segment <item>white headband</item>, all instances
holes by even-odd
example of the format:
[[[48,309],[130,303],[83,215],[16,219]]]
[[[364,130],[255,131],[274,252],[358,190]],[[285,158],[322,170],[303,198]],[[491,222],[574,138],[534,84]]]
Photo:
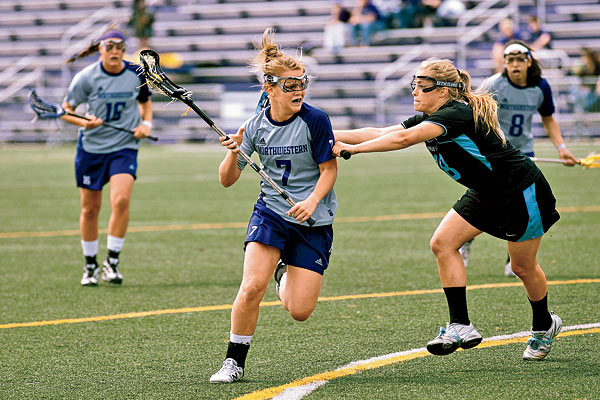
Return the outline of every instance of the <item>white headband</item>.
[[[529,55],[530,53],[529,49],[526,47],[522,45],[517,43],[514,43],[510,45],[503,51],[505,56],[512,53],[521,53]]]

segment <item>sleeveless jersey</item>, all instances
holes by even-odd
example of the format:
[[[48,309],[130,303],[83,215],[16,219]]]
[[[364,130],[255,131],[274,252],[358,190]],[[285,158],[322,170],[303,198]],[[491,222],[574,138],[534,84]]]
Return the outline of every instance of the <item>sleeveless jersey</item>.
[[[489,89],[498,103],[498,117],[500,126],[508,140],[517,148],[525,153],[533,153],[534,147],[533,135],[531,125],[533,116],[537,111],[543,116],[548,116],[553,114],[555,110],[550,86],[543,77],[536,86],[519,87],[512,82],[506,77],[499,73],[487,79],[481,86],[485,89]]]
[[[78,105],[85,103],[87,107],[86,113],[102,118],[104,122],[126,129],[132,130],[141,123],[141,119],[138,107],[138,102],[144,103],[149,100],[150,94],[144,77],[136,72],[138,66],[127,61],[123,61],[124,67],[122,71],[116,74],[107,72],[102,66],[101,60],[88,66],[74,76],[64,100],[75,109]],[[138,140],[134,138],[132,134],[101,125],[92,129],[79,128],[80,142],[86,152],[104,154],[127,148],[138,149]]]
[[[457,182],[482,194],[496,195],[517,191],[521,191],[530,186],[541,173],[535,164],[525,155],[508,142],[504,145],[499,137],[492,132],[486,133],[480,129],[476,130],[472,110],[469,106],[461,102],[449,101],[430,116],[425,114],[414,116],[403,122],[404,128],[410,128],[424,122],[437,124],[444,128],[444,134],[425,142],[428,150],[433,156],[439,167]]]
[[[278,122],[272,120],[269,114],[271,107],[265,109],[246,121],[241,150],[250,156],[257,151],[262,166],[266,173],[297,202],[304,200],[312,193],[320,176],[319,164],[335,158],[332,154],[334,139],[331,123],[326,113],[315,107],[303,103],[300,111],[286,121]],[[291,207],[268,183],[261,181],[261,189],[266,206],[287,221],[297,223],[295,219],[285,214]],[[315,221],[315,226],[332,225],[337,208],[336,198],[333,188],[319,203],[312,216]],[[247,163],[242,157],[238,157],[238,168],[243,170]]]

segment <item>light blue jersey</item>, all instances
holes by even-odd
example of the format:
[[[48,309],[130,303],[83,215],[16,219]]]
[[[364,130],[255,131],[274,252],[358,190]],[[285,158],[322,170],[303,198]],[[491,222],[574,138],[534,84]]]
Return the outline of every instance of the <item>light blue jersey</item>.
[[[241,150],[250,156],[257,151],[264,171],[288,193],[295,202],[305,200],[312,193],[320,176],[319,164],[333,159],[332,150],[334,139],[331,123],[326,113],[317,108],[304,103],[300,111],[288,120],[283,122],[275,122],[269,117],[270,107],[258,113],[246,122]],[[337,208],[336,198],[333,188],[319,203],[312,217],[316,221],[315,226],[332,225]],[[289,204],[272,188],[266,183],[261,181],[261,190],[264,194],[263,199],[268,207],[287,221],[297,223],[295,219],[284,214],[290,209]],[[242,157],[238,157],[238,168],[243,170],[247,163]]]
[[[508,78],[499,73],[487,79],[482,85],[484,89],[489,89],[498,103],[498,117],[500,126],[506,137],[515,147],[525,153],[533,153],[534,145],[531,125],[533,116],[537,111],[542,116],[548,116],[553,114],[555,110],[550,86],[543,77],[536,86],[520,87],[511,82]]]
[[[107,72],[102,66],[101,60],[90,65],[75,75],[70,85],[64,100],[74,109],[81,104],[86,103],[87,107],[86,113],[102,118],[104,122],[126,129],[132,130],[142,122],[137,102],[143,103],[149,100],[150,94],[144,77],[136,72],[137,66],[127,61],[123,61],[124,67],[120,73],[115,74]],[[89,153],[104,154],[124,149],[138,149],[139,142],[132,134],[101,125],[89,130],[83,128],[79,129],[80,141],[84,150]]]

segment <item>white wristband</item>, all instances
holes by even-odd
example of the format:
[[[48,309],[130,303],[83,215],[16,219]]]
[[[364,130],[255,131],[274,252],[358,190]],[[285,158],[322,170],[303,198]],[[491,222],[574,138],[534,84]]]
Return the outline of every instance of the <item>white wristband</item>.
[[[151,130],[153,127],[153,126],[152,122],[147,120],[143,120],[142,123],[142,124],[148,126]]]
[[[562,143],[555,148],[559,151],[563,149],[564,148],[566,148],[566,144],[564,143]]]

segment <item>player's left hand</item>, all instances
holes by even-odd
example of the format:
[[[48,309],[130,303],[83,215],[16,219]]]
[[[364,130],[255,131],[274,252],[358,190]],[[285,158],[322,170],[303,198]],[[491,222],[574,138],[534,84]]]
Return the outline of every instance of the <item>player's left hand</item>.
[[[579,164],[579,159],[578,159],[565,147],[563,147],[563,148],[559,150],[559,158],[564,161],[564,165],[567,166],[571,166],[571,167],[577,164]]]
[[[139,140],[147,137],[150,135],[151,129],[148,125],[144,124],[140,124],[133,130],[134,132],[134,137]]]
[[[318,203],[309,197],[305,200],[296,203],[294,207],[290,208],[286,213],[287,215],[296,219],[300,223],[307,221],[312,215],[316,208]]]

